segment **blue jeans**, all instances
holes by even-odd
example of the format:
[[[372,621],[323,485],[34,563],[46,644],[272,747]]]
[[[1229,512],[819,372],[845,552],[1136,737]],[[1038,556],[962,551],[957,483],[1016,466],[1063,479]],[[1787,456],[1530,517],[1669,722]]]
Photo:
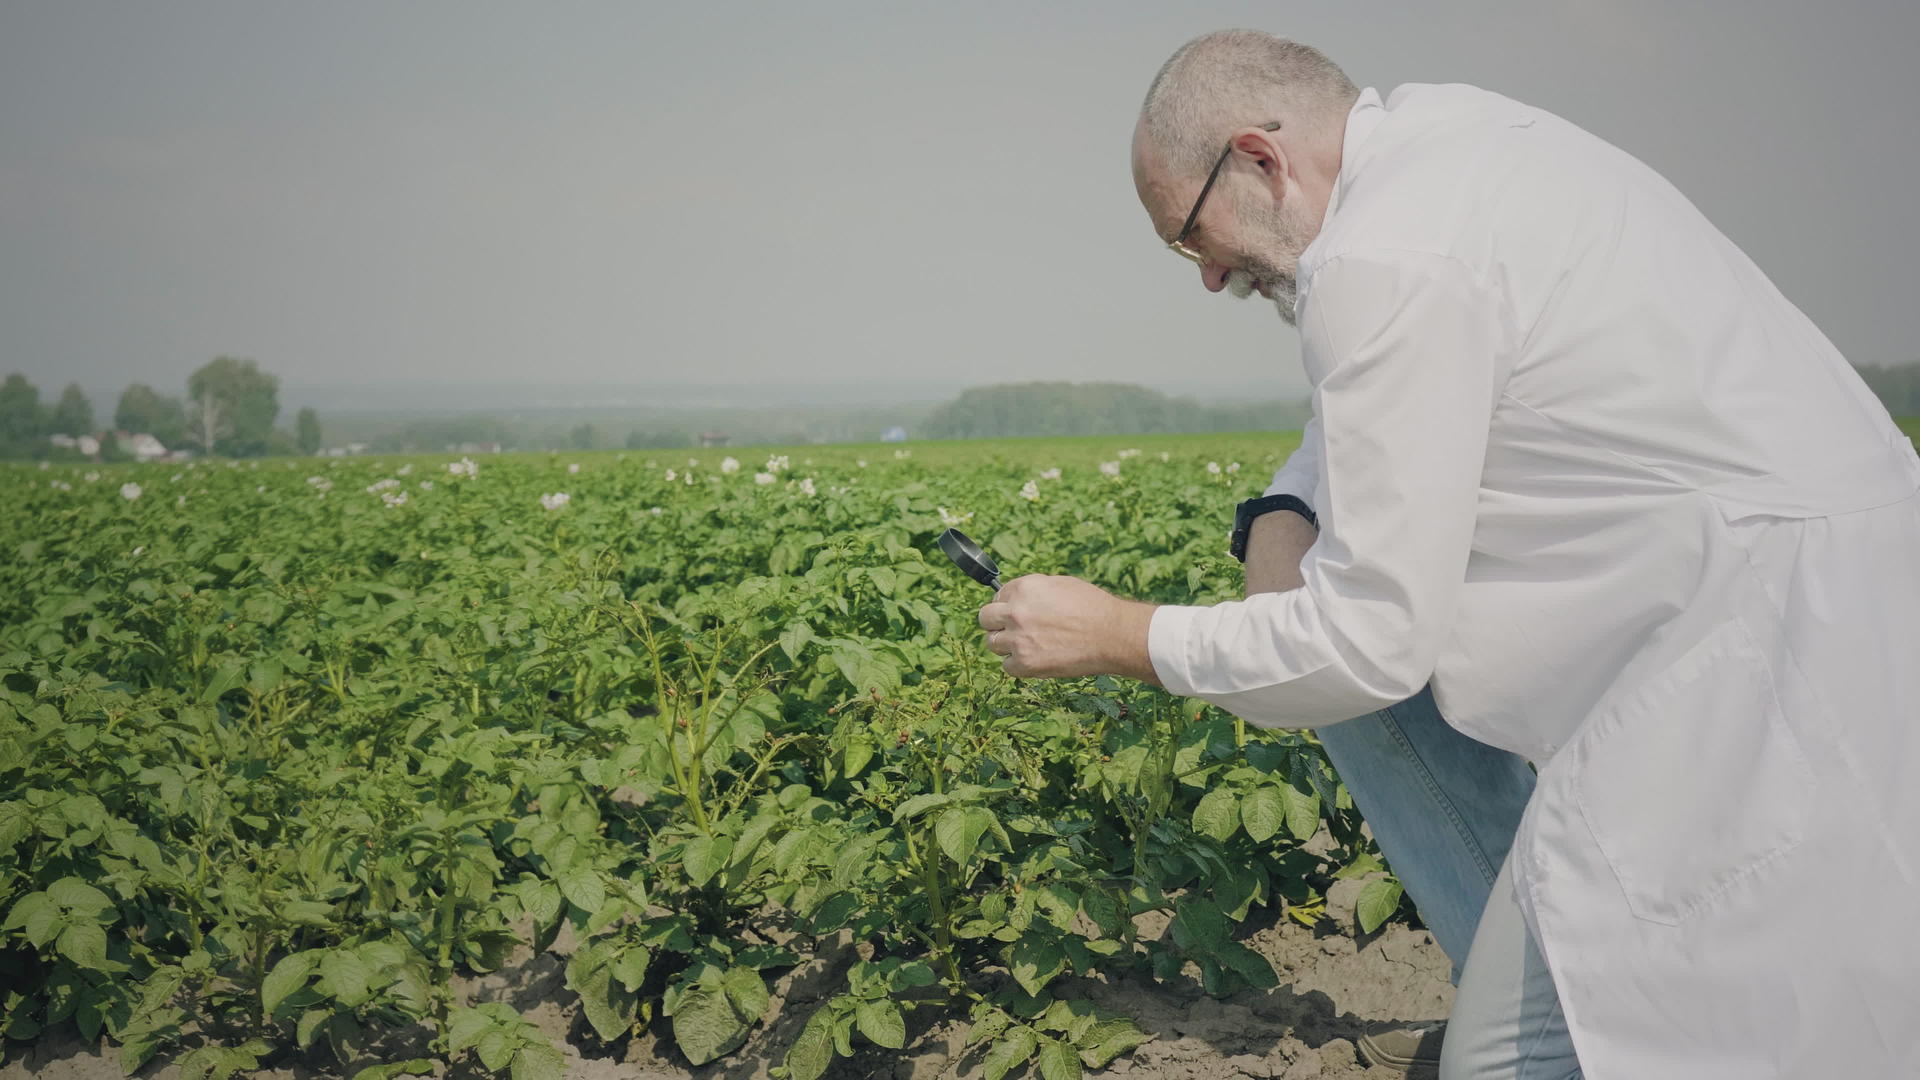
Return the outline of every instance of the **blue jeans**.
[[[1438,943],[1453,962],[1453,977],[1459,988],[1445,1041],[1442,1076],[1561,1080],[1580,1073],[1546,966],[1526,931],[1503,866],[1536,778],[1523,759],[1468,737],[1445,724],[1428,688],[1418,695],[1389,708],[1315,731],[1387,860]]]

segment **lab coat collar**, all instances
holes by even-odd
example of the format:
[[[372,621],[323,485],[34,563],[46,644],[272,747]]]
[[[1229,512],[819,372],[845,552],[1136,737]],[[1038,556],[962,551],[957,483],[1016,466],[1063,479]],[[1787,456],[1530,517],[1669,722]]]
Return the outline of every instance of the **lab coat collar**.
[[[1385,118],[1387,111],[1379,94],[1373,87],[1362,90],[1349,112],[1344,131],[1341,165],[1329,195],[1329,200],[1316,237],[1301,254],[1296,269],[1298,285],[1295,301],[1296,314],[1306,294],[1312,270],[1318,266],[1318,251],[1321,240],[1340,205],[1343,195],[1359,172],[1361,151],[1368,138]]]
[[[1358,170],[1358,160],[1361,148],[1378,125],[1385,118],[1386,110],[1379,94],[1372,86],[1362,90],[1348,114],[1344,133],[1341,166],[1330,193],[1329,201],[1320,226],[1322,233],[1337,210],[1343,195]]]

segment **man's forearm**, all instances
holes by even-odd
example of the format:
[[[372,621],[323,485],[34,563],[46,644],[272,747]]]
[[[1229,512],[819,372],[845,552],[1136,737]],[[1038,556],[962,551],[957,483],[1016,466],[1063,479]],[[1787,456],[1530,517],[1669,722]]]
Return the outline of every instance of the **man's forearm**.
[[[1303,585],[1300,565],[1303,556],[1317,538],[1317,529],[1305,518],[1288,510],[1274,510],[1255,519],[1248,537],[1245,566],[1246,595],[1289,590]]]

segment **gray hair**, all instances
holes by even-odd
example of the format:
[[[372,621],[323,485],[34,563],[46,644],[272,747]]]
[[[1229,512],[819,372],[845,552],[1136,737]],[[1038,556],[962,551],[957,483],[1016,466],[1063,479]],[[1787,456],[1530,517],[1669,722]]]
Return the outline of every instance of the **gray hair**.
[[[1289,137],[1337,131],[1358,95],[1357,87],[1339,67],[1316,49],[1257,30],[1233,29],[1209,33],[1184,44],[1167,60],[1154,79],[1143,103],[1140,121],[1145,136],[1173,177],[1205,174],[1234,129],[1280,120]]]

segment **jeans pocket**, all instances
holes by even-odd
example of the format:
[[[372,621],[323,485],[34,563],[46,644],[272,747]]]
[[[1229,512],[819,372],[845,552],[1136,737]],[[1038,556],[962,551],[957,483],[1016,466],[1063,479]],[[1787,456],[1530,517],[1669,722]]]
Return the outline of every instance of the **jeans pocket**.
[[[1570,746],[1574,799],[1635,916],[1651,922],[1678,926],[1740,880],[1801,844],[1812,801],[1812,775],[1800,744],[1783,719],[1768,664],[1737,619],[1720,624],[1693,648],[1615,705],[1601,710]]]

